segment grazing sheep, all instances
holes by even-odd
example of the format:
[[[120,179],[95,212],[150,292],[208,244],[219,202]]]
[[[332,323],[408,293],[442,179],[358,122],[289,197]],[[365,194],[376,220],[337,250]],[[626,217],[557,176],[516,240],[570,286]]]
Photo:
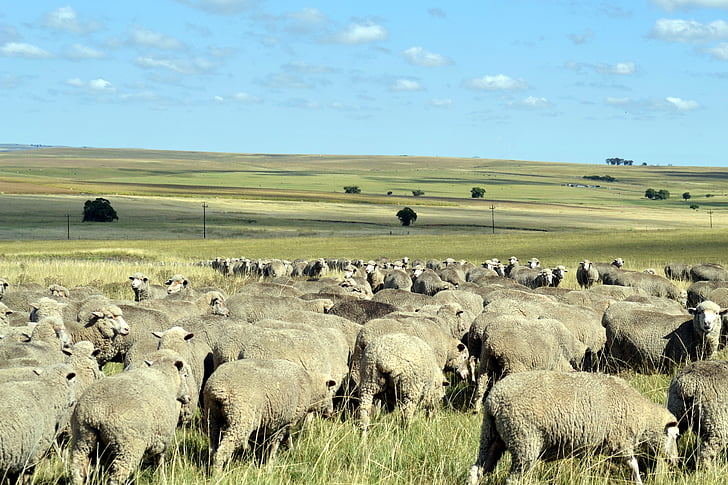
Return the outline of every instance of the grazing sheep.
[[[138,308],[146,308],[160,311],[166,314],[170,322],[183,318],[194,316],[207,313],[228,316],[230,312],[226,304],[226,296],[220,291],[208,291],[191,300],[173,299],[164,299],[144,300],[138,304]]]
[[[35,325],[32,332],[28,337],[27,341],[3,341],[0,347],[0,367],[37,366],[44,366],[63,362],[66,355],[63,350],[69,346],[69,337],[62,319],[58,317],[45,317]]]
[[[226,363],[217,368],[206,384],[203,390],[205,417],[212,456],[212,470],[219,473],[230,460],[237,449],[247,450],[251,440],[261,445],[268,442],[268,450],[261,450],[261,462],[265,455],[272,461],[281,442],[289,438],[293,428],[311,412],[321,412],[329,416],[333,411],[333,394],[336,384],[333,380],[323,380],[305,370],[301,365],[282,359],[244,359]]]
[[[430,296],[410,291],[391,289],[384,289],[374,294],[372,301],[387,303],[396,306],[399,310],[413,311],[433,303],[433,298]]]
[[[388,271],[385,274],[383,282],[383,289],[397,289],[407,291],[411,291],[413,282],[411,276],[402,269],[396,268]]]
[[[34,378],[27,380],[2,383],[3,396],[0,400],[0,415],[4,424],[0,428],[0,477],[9,483],[29,483],[35,466],[55,441],[59,430],[75,400],[75,373],[72,367],[64,363],[36,370]]]
[[[613,275],[619,272],[624,265],[624,260],[621,258],[617,258],[610,263],[592,262],[592,266],[596,268],[599,273],[599,280],[605,284],[615,284],[611,282],[611,280]]]
[[[413,336],[399,333],[380,335],[372,340],[362,353],[359,368],[359,387],[360,405],[358,410],[359,416],[359,425],[365,433],[368,429],[374,397],[381,393],[393,394],[401,409],[403,420],[406,425],[414,415],[417,408],[422,407],[431,415],[445,395],[444,387],[450,385],[442,373],[442,369],[430,346],[423,340]]]
[[[667,402],[667,407],[678,419],[681,433],[691,429],[700,439],[697,468],[709,467],[718,454],[728,446],[728,361],[697,361],[689,364],[676,374],[670,383]]]
[[[456,286],[449,282],[442,280],[434,270],[426,269],[418,274],[415,272],[417,275],[414,280],[411,290],[412,292],[426,295],[433,296],[440,291],[447,290],[451,290],[456,288]]]
[[[702,281],[724,281],[728,280],[728,271],[722,265],[715,263],[705,263],[703,264],[695,264],[690,270],[690,275],[693,282]]]
[[[439,305],[444,305],[453,303],[460,305],[461,309],[467,311],[473,315],[477,315],[483,311],[483,297],[478,294],[468,291],[459,290],[446,290],[436,293],[432,298],[432,304]]]
[[[319,313],[326,313],[333,305],[332,300],[324,298],[319,298],[311,300],[305,300],[301,298],[280,296],[281,297],[269,296],[260,297],[237,294],[230,297],[226,300],[226,304],[231,316],[236,319],[251,322],[258,321],[264,319],[279,319],[289,312],[295,310],[302,310],[315,311]]]
[[[687,289],[687,306],[696,306],[701,302],[709,299],[708,296],[713,290],[720,288],[728,288],[728,281],[721,281],[708,280],[704,281],[693,282]]]
[[[181,296],[188,298],[196,296],[196,292],[189,287],[189,282],[185,276],[180,274],[176,274],[171,277],[165,282],[167,295],[172,295]]]
[[[267,281],[263,282],[249,282],[239,289],[236,294],[259,297],[269,296],[278,297],[282,296],[289,297],[300,297],[305,293],[298,288],[297,288],[289,284],[282,284],[274,282]]]
[[[546,371],[532,371],[510,375],[495,385],[485,401],[478,456],[474,465],[469,470],[468,485],[476,485],[483,472],[492,472],[505,450],[511,453],[510,481],[519,481],[533,466],[538,459],[566,457],[587,451],[602,452],[622,460],[631,468],[633,481],[642,484],[636,453],[645,447],[654,454],[664,454],[672,463],[677,463],[677,420],[668,410],[644,397],[624,380],[613,376],[595,373]]]
[[[479,368],[476,374],[476,387],[473,399],[475,413],[480,413],[483,399],[488,388],[510,374],[532,370],[557,370],[562,371],[583,370],[591,364],[585,362],[588,348],[574,336],[560,321],[552,319],[490,314],[483,314],[487,319],[479,339],[481,343],[480,353],[472,357],[479,357]]]
[[[646,291],[649,295],[669,298],[677,301],[685,305],[687,300],[687,292],[679,287],[674,283],[663,276],[635,271],[621,270],[612,274],[610,278],[610,284],[634,287],[640,288]]]
[[[551,268],[553,276],[553,283],[549,286],[555,287],[559,287],[560,283],[564,280],[566,276],[565,274],[569,270],[563,265],[556,265],[555,267]]]
[[[37,322],[43,318],[48,317],[56,317],[63,318],[64,314],[64,311],[69,304],[46,297],[44,297],[37,300],[31,304],[30,309],[29,320],[32,322]]]
[[[177,356],[173,356],[148,363],[148,367],[141,367],[114,375],[93,383],[79,399],[71,417],[72,440],[71,447],[71,461],[72,481],[73,485],[81,485],[86,482],[92,457],[105,451],[113,454],[108,483],[115,485],[125,483],[135,468],[139,466],[145,454],[156,457],[163,466],[165,450],[172,443],[182,404],[190,401],[185,362]]]
[[[136,272],[129,277],[131,283],[131,287],[135,296],[134,301],[138,302],[151,299],[157,299],[164,298],[167,293],[166,289],[160,285],[152,285],[149,281],[148,277],[143,273],[139,272]]]
[[[582,289],[589,289],[600,280],[600,274],[597,268],[592,263],[589,259],[584,259],[579,264],[579,266],[576,272],[576,278],[578,283]]]
[[[664,275],[669,279],[688,281],[691,279],[690,272],[692,265],[683,263],[669,263],[663,267]]]
[[[351,321],[360,324],[364,323],[375,318],[379,318],[400,309],[392,304],[370,300],[364,300],[356,299],[354,300],[343,300],[335,304],[327,313],[331,315],[337,315],[346,318]]]
[[[320,258],[316,260],[308,262],[305,267],[303,271],[303,275],[312,278],[319,278],[323,277],[327,275],[329,271],[329,267],[324,258]]]
[[[57,284],[53,284],[48,287],[49,294],[50,292],[51,297],[57,298],[61,298],[61,299],[70,297],[70,293],[67,287]]]
[[[665,372],[675,367],[691,361],[710,358],[718,348],[721,334],[721,315],[728,311],[721,308],[712,301],[701,302],[697,307],[688,309],[691,315],[673,315],[647,305],[635,308],[634,304],[621,302],[617,302],[609,306],[604,314],[602,323],[606,330],[607,342],[605,349],[605,356],[607,364],[616,369],[627,367],[643,373]]]
[[[262,275],[266,278],[274,278],[286,276],[290,275],[292,267],[290,262],[285,260],[277,259],[273,259],[264,266],[262,270]]]

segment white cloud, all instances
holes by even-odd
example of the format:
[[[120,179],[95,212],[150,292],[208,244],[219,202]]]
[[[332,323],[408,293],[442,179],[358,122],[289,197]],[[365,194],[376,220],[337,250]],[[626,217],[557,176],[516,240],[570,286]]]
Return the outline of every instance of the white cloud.
[[[43,58],[49,58],[53,56],[50,53],[34,45],[20,42],[9,42],[0,47],[0,55],[11,57],[34,58],[38,59]]]
[[[45,25],[55,29],[78,33],[85,33],[97,30],[100,27],[94,22],[82,22],[73,8],[69,6],[65,6],[48,13],[45,16]]]
[[[212,13],[222,15],[232,15],[237,14],[250,8],[256,3],[254,0],[178,0],[180,3]]]
[[[528,87],[527,83],[520,79],[514,79],[503,74],[499,74],[493,76],[487,75],[480,78],[466,80],[464,84],[471,89],[486,90],[513,90],[524,89]]]
[[[657,20],[650,34],[652,37],[672,42],[710,42],[718,40],[728,39],[728,22],[721,20],[714,21],[708,24],[703,24],[694,20],[668,19],[662,19]]]
[[[390,86],[390,89],[394,91],[418,91],[424,89],[420,83],[416,81],[404,79],[397,79],[394,84]]]
[[[628,104],[631,103],[631,99],[627,97],[607,97],[605,100],[606,103],[610,105],[617,106],[623,106]]]
[[[630,75],[636,73],[636,65],[632,62],[628,62],[624,63],[618,63],[612,66],[609,71],[610,73],[620,75]]]
[[[526,108],[535,109],[547,108],[551,104],[547,98],[543,97],[528,96],[519,103],[519,105]]]
[[[309,64],[303,61],[292,61],[282,66],[283,70],[307,74],[322,74],[329,73],[333,72],[333,69],[327,66],[323,65],[319,65]]]
[[[653,0],[653,2],[669,11],[694,7],[698,8],[702,7],[709,8],[721,8],[728,9],[728,0]]]
[[[436,98],[431,100],[430,104],[435,107],[444,108],[449,107],[453,105],[453,103],[452,99],[448,98]]]
[[[706,49],[706,52],[716,59],[726,61],[728,61],[728,43],[724,42],[714,47]]]
[[[65,81],[68,85],[76,88],[83,89],[95,94],[110,94],[116,91],[115,87],[107,80],[100,78],[86,82],[78,78],[72,78]]]
[[[100,59],[106,57],[106,55],[104,52],[79,44],[73,44],[68,50],[66,54],[69,58],[74,59]]]
[[[251,104],[261,103],[261,99],[257,97],[248,93],[242,92],[237,93],[232,96],[234,100],[242,103]]]
[[[130,40],[132,44],[145,47],[150,47],[165,50],[174,50],[182,48],[183,44],[177,39],[162,33],[152,31],[148,29],[138,26],[132,28],[130,35]]]
[[[452,64],[451,60],[445,56],[427,51],[421,47],[417,46],[406,49],[402,54],[407,60],[411,64],[423,67],[435,67],[444,66]]]
[[[383,26],[368,22],[366,23],[355,23],[350,25],[346,30],[342,31],[335,35],[334,41],[341,44],[358,44],[386,40],[388,37],[388,32]]]
[[[677,110],[680,111],[690,111],[695,110],[700,108],[699,103],[693,100],[684,100],[680,98],[674,97],[668,97],[664,99]]]
[[[202,74],[212,71],[213,65],[209,61],[199,58],[187,60],[181,59],[148,57],[139,57],[134,61],[137,65],[144,68],[159,69],[165,69],[184,74]]]
[[[303,8],[301,11],[290,13],[287,16],[290,22],[286,29],[290,32],[297,33],[309,33],[318,31],[328,24],[328,20],[324,13],[317,9],[308,7],[310,8]]]

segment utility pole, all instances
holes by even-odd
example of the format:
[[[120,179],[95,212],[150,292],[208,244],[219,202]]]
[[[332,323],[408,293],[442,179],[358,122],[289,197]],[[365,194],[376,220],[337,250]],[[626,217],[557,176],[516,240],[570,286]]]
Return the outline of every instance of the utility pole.
[[[207,238],[206,237],[206,209],[208,206],[209,205],[205,202],[202,203],[203,213],[203,239]]]
[[[495,234],[494,214],[495,207],[492,203],[490,207],[491,213],[491,217],[492,233]]]
[[[710,223],[710,227],[712,230],[713,226],[713,210],[708,210],[709,217]]]
[[[67,222],[67,239],[70,240],[70,214],[66,214]]]

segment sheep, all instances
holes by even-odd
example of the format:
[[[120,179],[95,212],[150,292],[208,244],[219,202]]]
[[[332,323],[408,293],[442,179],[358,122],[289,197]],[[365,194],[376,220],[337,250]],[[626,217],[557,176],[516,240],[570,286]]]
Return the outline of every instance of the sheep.
[[[27,341],[23,342],[15,341],[4,341],[0,347],[0,367],[35,366],[44,366],[63,362],[65,356],[63,349],[69,345],[69,337],[62,320],[57,317],[46,317],[39,321],[35,326]]]
[[[426,305],[432,304],[433,300],[431,296],[426,295],[409,291],[393,289],[384,289],[374,294],[372,301],[387,303],[395,306],[402,310],[414,311]]]
[[[483,309],[483,297],[478,294],[471,292],[458,289],[456,290],[445,290],[437,293],[431,298],[434,305],[442,305],[454,303],[460,305],[462,310],[464,310],[474,315],[481,313]]]
[[[587,347],[574,336],[560,321],[552,319],[490,314],[482,314],[487,317],[482,333],[479,337],[482,346],[478,356],[480,363],[475,381],[476,385],[473,400],[475,413],[479,413],[488,387],[511,374],[536,369],[565,371],[574,370],[587,370],[591,363],[585,361],[587,354]]]
[[[566,276],[565,273],[569,271],[564,265],[557,265],[551,268],[553,276],[553,280],[550,286],[555,287],[559,287],[560,283],[564,280]]]
[[[690,429],[700,438],[699,452],[697,459],[697,468],[709,467],[719,452],[728,446],[728,361],[697,361],[689,364],[677,373],[670,383],[667,401],[667,407],[678,419],[681,434]]]
[[[0,401],[0,414],[3,418],[3,426],[0,426],[0,477],[11,483],[29,483],[35,466],[55,441],[60,426],[67,417],[70,407],[75,402],[75,373],[72,367],[65,363],[36,370],[34,378],[27,380],[2,383],[3,397]]]
[[[399,309],[396,306],[388,303],[370,300],[357,300],[344,300],[334,304],[327,313],[331,315],[337,315],[346,318],[351,321],[359,324],[363,324],[368,321],[375,318],[380,318]]]
[[[415,276],[411,290],[413,292],[432,296],[440,291],[454,289],[457,287],[449,282],[443,280],[432,270],[426,269]]]
[[[715,263],[705,263],[703,264],[695,264],[690,270],[690,275],[693,282],[702,281],[724,281],[728,280],[728,271],[722,265]]]
[[[247,449],[251,440],[257,440],[260,444],[269,439],[268,451],[262,450],[261,460],[267,455],[268,461],[273,459],[281,442],[289,438],[293,428],[311,412],[320,412],[326,415],[333,413],[333,391],[336,386],[335,381],[321,379],[305,370],[301,365],[282,359],[245,359],[225,363],[215,370],[203,389],[205,417],[212,456],[212,471],[220,473],[238,448]]]
[[[487,282],[490,278],[496,278],[501,275],[494,268],[490,267],[490,263],[484,262],[482,267],[477,267],[470,270],[466,273],[466,282],[481,283]]]
[[[1,278],[0,279],[0,300],[2,300],[7,290],[10,285],[5,279]]]
[[[164,461],[164,453],[172,441],[182,405],[190,401],[185,362],[174,353],[168,357],[149,363],[147,367],[141,367],[105,378],[93,383],[78,400],[71,417],[71,462],[72,484],[81,485],[86,482],[92,457],[104,449],[115,455],[110,467],[108,484],[125,484],[135,467],[139,466],[144,455],[148,454],[158,459],[161,467]]]
[[[50,292],[51,297],[60,298],[70,298],[70,293],[67,287],[57,284],[53,284],[48,287],[49,294]]]
[[[721,281],[708,280],[704,281],[693,282],[687,289],[687,306],[697,306],[699,303],[708,299],[708,295],[714,290],[720,288],[728,288],[728,281]]]
[[[246,284],[238,290],[236,294],[259,297],[270,296],[276,297],[280,296],[291,297],[300,297],[305,293],[298,288],[291,285],[266,281],[264,282],[251,282]]]
[[[687,281],[691,280],[690,272],[692,265],[684,263],[668,263],[663,269],[665,276],[669,279],[671,279]]]
[[[609,306],[604,314],[602,323],[606,330],[607,342],[605,349],[606,363],[615,368],[628,367],[643,373],[662,373],[687,362],[702,359],[708,359],[718,349],[721,330],[721,317],[728,309],[721,309],[715,302],[706,301],[688,310],[691,315],[674,315],[655,310],[648,305],[636,309],[633,304],[617,302]]]
[[[151,309],[161,311],[166,314],[171,322],[179,319],[207,313],[229,316],[230,311],[226,304],[226,296],[220,291],[214,291],[208,291],[191,300],[169,299],[164,298],[151,300],[149,299],[139,302],[138,307]]]
[[[167,296],[173,295],[178,298],[181,297],[186,299],[195,298],[198,293],[189,286],[189,282],[185,276],[181,274],[176,274],[165,281]]]
[[[434,413],[438,404],[445,396],[444,388],[449,384],[442,373],[442,369],[431,347],[423,340],[413,336],[399,333],[380,335],[372,340],[362,353],[359,368],[360,385],[359,389],[360,405],[358,411],[359,425],[364,433],[368,431],[373,400],[376,395],[388,391],[393,394],[401,409],[405,425],[412,419],[417,408],[424,407],[429,415]]]
[[[532,289],[543,287],[548,287],[553,286],[554,280],[553,271],[549,268],[537,268],[533,269],[525,268],[516,272],[513,277],[517,283]]]
[[[166,289],[160,285],[154,285],[150,283],[148,278],[143,272],[136,272],[129,277],[131,286],[134,293],[134,301],[138,302],[151,299],[157,299],[164,298],[167,293]]]
[[[291,271],[291,266],[289,261],[278,259],[273,259],[266,264],[263,268],[262,273],[264,277],[269,278],[274,278],[279,277],[286,276],[290,275]]]
[[[673,299],[685,305],[687,300],[687,292],[679,287],[673,282],[662,276],[642,272],[621,270],[611,275],[611,284],[641,288],[651,295]]]
[[[383,289],[398,289],[406,291],[410,291],[413,283],[411,276],[402,269],[396,269],[392,269],[386,272],[383,281]]]
[[[5,303],[0,302],[0,329],[10,325],[10,316],[14,312],[4,304]]]
[[[375,260],[370,260],[367,264],[365,268],[366,276],[368,282],[374,294],[383,289],[385,274],[379,264]]]
[[[589,289],[600,280],[600,274],[597,268],[592,263],[589,259],[584,259],[579,264],[579,266],[576,272],[576,278],[579,285],[582,289]]]
[[[291,297],[277,297],[271,296],[259,297],[236,294],[226,300],[226,304],[230,312],[231,317],[241,320],[252,322],[268,318],[280,318],[287,313],[293,310],[302,310],[315,311],[319,313],[324,313],[330,309],[333,305],[332,300],[324,298],[319,298],[312,300],[305,300],[301,298]]]
[[[631,468],[633,481],[642,484],[636,453],[645,447],[654,454],[664,454],[673,464],[678,461],[677,438],[679,433],[675,416],[666,409],[644,397],[621,378],[598,373],[564,372],[543,370],[513,374],[495,385],[486,399],[481,430],[478,457],[469,471],[468,485],[476,485],[484,472],[492,472],[506,448],[511,454],[511,465],[508,483],[520,480],[533,466],[540,457],[547,458],[569,456],[579,452],[590,451],[602,452],[621,459]]]
[[[117,357],[120,351],[116,336],[124,336],[129,334],[130,330],[129,326],[124,318],[122,310],[117,306],[103,299],[91,299],[80,308],[75,320],[64,319],[64,323],[74,343],[83,340],[89,340],[99,352],[97,358],[100,367]]]
[[[328,264],[326,262],[324,258],[320,258],[314,261],[310,261],[305,267],[303,271],[303,275],[312,278],[320,278],[327,275],[329,270]]]
[[[624,265],[624,260],[621,258],[617,258],[610,263],[592,262],[593,267],[595,267],[599,273],[599,281],[605,284],[612,284],[611,279],[613,275],[619,272]]]
[[[455,287],[462,284],[466,282],[466,276],[464,271],[452,263],[444,268],[439,269],[434,272],[444,281],[450,283]]]

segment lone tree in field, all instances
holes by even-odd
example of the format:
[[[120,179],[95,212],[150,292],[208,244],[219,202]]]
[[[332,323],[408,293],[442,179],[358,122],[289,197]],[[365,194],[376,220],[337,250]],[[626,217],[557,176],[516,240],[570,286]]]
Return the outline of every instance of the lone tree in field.
[[[487,190],[481,187],[474,187],[472,188],[471,189],[471,197],[474,198],[483,198]]]
[[[418,196],[424,195],[425,193],[423,190],[419,189],[414,189],[416,190],[412,190],[412,192],[413,196],[417,197]]]
[[[686,201],[690,199],[691,198],[691,194],[689,192],[685,192],[682,194],[682,198]]]
[[[397,212],[396,216],[400,221],[403,226],[409,226],[417,219],[417,215],[414,210],[408,207],[405,207]]]
[[[344,186],[345,193],[350,194],[359,194],[361,191],[361,189],[357,186]]]
[[[88,199],[84,205],[83,218],[82,222],[111,222],[118,219],[117,213],[113,208],[108,200],[103,198],[98,198],[92,201]]]

